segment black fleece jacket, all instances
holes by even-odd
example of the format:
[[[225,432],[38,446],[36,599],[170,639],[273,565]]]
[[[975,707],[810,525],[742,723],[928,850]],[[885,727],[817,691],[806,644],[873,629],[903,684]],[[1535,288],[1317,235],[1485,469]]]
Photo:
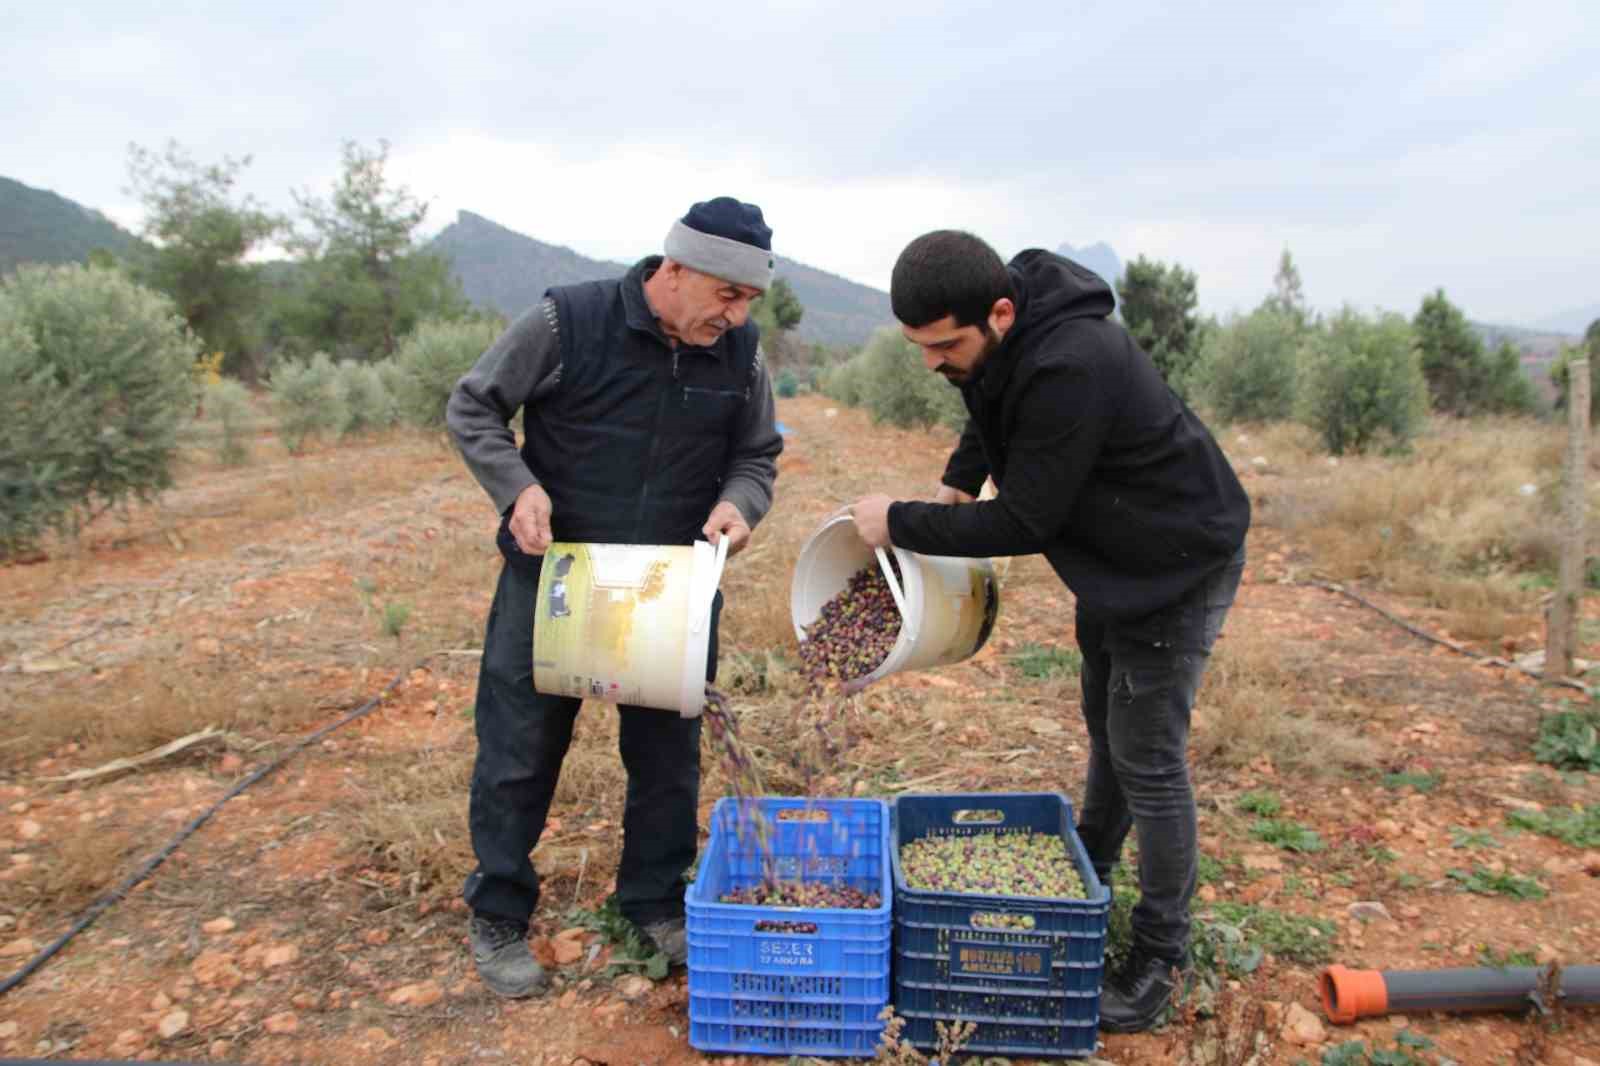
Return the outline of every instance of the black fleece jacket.
[[[1229,561],[1243,543],[1250,516],[1249,500],[1220,448],[1199,418],[1170,390],[1151,361],[1122,326],[1107,319],[1114,306],[1111,290],[1100,277],[1064,257],[1033,248],[1016,256],[1009,265],[1017,297],[1017,319],[999,346],[961,390],[970,418],[943,476],[944,484],[975,495],[989,474],[1000,491],[994,500],[956,506],[898,501],[888,511],[893,544],[927,554],[973,557],[1043,553],[1089,616],[1131,621],[1173,604]]]

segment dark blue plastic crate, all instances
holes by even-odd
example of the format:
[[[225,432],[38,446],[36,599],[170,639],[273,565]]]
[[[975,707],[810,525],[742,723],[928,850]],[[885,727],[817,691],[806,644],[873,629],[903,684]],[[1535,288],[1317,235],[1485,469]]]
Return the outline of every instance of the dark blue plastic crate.
[[[888,805],[873,799],[723,798],[713,811],[709,843],[686,897],[689,954],[690,1044],[701,1051],[872,1057],[883,1025],[878,1016],[889,1001],[892,886],[889,870]],[[836,882],[879,894],[881,906],[870,910],[752,906],[717,902],[724,893],[762,882],[769,864],[773,875],[784,880]],[[770,851],[762,851],[750,809],[760,810],[771,826]]]
[[[969,1021],[978,1026],[964,1049],[975,1053],[1040,1056],[1086,1056],[1096,1048],[1101,979],[1111,893],[1097,879],[1076,830],[1070,801],[1056,793],[1001,793],[993,794],[900,796],[893,805],[891,861],[894,881],[894,1002],[896,1013],[907,1021],[903,1036],[924,1050],[937,1047],[936,1022]],[[908,890],[899,859],[900,846],[930,836],[1023,831],[1061,835],[1085,885],[1087,899],[1030,898]],[[1032,921],[1032,929],[995,929],[973,924],[975,915],[1023,916]],[[958,812],[999,812],[999,818],[958,821]]]

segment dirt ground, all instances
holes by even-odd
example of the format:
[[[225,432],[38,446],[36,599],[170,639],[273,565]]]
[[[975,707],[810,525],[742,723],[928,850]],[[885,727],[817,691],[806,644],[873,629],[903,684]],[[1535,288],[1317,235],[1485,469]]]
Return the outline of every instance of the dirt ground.
[[[550,885],[535,926],[535,950],[557,969],[557,988],[544,999],[511,1003],[490,996],[471,971],[459,898],[475,657],[496,574],[492,508],[453,454],[433,441],[398,437],[322,447],[293,460],[264,438],[251,465],[228,469],[196,457],[161,503],[102,521],[45,559],[0,568],[0,748],[0,979],[64,932],[85,905],[155,852],[246,774],[401,678],[377,711],[317,742],[226,805],[170,859],[0,1003],[0,1056],[285,1064],[677,1064],[775,1061],[700,1053],[689,1047],[685,975],[650,983],[608,971],[611,948],[572,922],[572,905],[596,906],[609,889],[621,803],[604,773],[565,787],[538,857]],[[1336,724],[1374,753],[1364,774],[1310,758],[1286,767],[1263,755],[1237,765],[1207,708],[1217,685],[1247,700],[1249,678],[1211,678],[1197,708],[1196,743],[1203,851],[1217,861],[1200,900],[1249,904],[1332,922],[1332,959],[1354,968],[1428,969],[1510,958],[1600,963],[1600,855],[1504,825],[1506,813],[1600,802],[1600,785],[1533,762],[1536,722],[1572,694],[1416,638],[1355,601],[1312,583],[1317,564],[1266,520],[1252,530],[1247,576],[1218,657],[1238,647],[1277,664],[1272,713]],[[1014,664],[1024,648],[1071,648],[1071,598],[1037,557],[1016,560],[1005,575],[999,624],[987,649],[965,664],[885,681],[857,701],[847,757],[830,782],[854,794],[1052,790],[1080,796],[1085,742],[1074,679],[1025,677]],[[779,404],[789,434],[774,513],[728,573],[724,682],[794,644],[785,626],[789,560],[819,519],[861,491],[931,494],[951,435],[874,427],[863,413],[806,396]],[[1349,1039],[1390,1050],[1403,1029],[1433,1041],[1418,1062],[1579,1064],[1600,1060],[1600,1018],[1593,1009],[1545,1019],[1500,1014],[1391,1016],[1340,1028],[1321,1021],[1315,966],[1270,955],[1232,994],[1263,1009],[1256,1062],[1312,1062]],[[1267,791],[1328,846],[1298,853],[1253,838],[1240,797]],[[1182,1022],[1156,1034],[1105,1038],[1098,1057],[1116,1063],[1169,1063],[1211,1030]],[[462,785],[446,816],[408,836],[399,797],[413,779],[449,771]],[[222,734],[136,768],[73,783],[52,780],[214,725]],[[81,738],[40,750],[24,726],[39,708],[86,722]],[[1543,898],[1465,892],[1460,870],[1533,878]],[[1364,593],[1424,629],[1433,628],[1427,605]],[[588,707],[580,721],[604,761],[604,707]],[[1274,490],[1270,477],[1243,470],[1257,502]],[[764,697],[734,687],[735,705],[761,715]],[[722,782],[709,773],[702,803],[709,811]]]

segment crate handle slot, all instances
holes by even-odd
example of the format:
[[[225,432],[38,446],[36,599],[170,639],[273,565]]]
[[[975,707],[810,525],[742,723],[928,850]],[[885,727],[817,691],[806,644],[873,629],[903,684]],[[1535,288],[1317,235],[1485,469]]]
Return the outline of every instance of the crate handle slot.
[[[969,923],[973,928],[997,930],[1032,930],[1036,928],[1036,920],[1032,914],[994,911],[973,911],[969,918]]]
[[[776,820],[782,822],[793,822],[826,823],[832,820],[831,812],[818,808],[786,808],[776,813]]]
[[[780,933],[788,935],[817,935],[818,927],[815,922],[768,919],[764,919],[754,922],[754,931],[758,933]]]
[[[1005,814],[1002,810],[987,808],[963,808],[952,812],[951,821],[955,824],[1003,824],[1006,820]]]

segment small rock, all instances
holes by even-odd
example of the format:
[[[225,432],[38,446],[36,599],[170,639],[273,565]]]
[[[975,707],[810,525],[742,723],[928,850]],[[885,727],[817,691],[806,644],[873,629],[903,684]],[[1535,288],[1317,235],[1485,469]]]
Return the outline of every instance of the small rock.
[[[1301,1046],[1315,1046],[1326,1041],[1326,1031],[1321,1021],[1303,1006],[1297,1003],[1291,1003],[1286,1009],[1282,1036],[1286,1041]]]
[[[155,1011],[165,1011],[172,1006],[172,1000],[163,992],[158,992],[152,999],[150,1003],[150,1008]]]
[[[290,1001],[293,1006],[303,1010],[315,1010],[320,1004],[320,997],[318,993],[309,991],[302,991],[292,996]]]
[[[1215,886],[1210,884],[1206,884],[1199,887],[1196,894],[1201,901],[1207,903],[1214,902],[1217,898],[1218,894]]]
[[[1402,917],[1409,920],[1414,920],[1422,917],[1422,910],[1417,906],[1410,904],[1402,904],[1399,908],[1399,912]]]
[[[1243,858],[1243,864],[1246,869],[1253,872],[1278,872],[1283,870],[1283,862],[1278,856],[1268,853],[1246,854]]]
[[[1548,860],[1542,864],[1543,871],[1552,876],[1558,877],[1577,872],[1580,866],[1578,861],[1556,857]]]
[[[12,941],[0,947],[0,958],[13,958],[31,955],[37,950],[37,944],[30,938],[23,937]]]
[[[281,944],[268,949],[262,957],[262,964],[264,968],[269,969],[279,968],[293,963],[299,959],[300,953],[298,946],[291,944]]]
[[[40,823],[32,819],[24,819],[19,823],[18,831],[21,838],[27,840],[37,839],[43,832],[43,828]]]
[[[112,1046],[113,1053],[124,1058],[131,1057],[144,1050],[148,1044],[148,1037],[139,1030],[130,1028],[120,1032],[115,1039]]]
[[[560,998],[558,1005],[563,1009],[568,1009],[575,1005],[578,997],[577,989],[569,989]]]
[[[1553,947],[1542,943],[1537,946],[1535,958],[1538,964],[1545,965],[1559,961],[1561,957],[1561,953]]]
[[[262,1023],[267,1032],[277,1035],[285,1035],[294,1033],[299,1030],[300,1025],[298,1016],[293,1012],[285,1011],[268,1016]]]
[[[375,1026],[365,1029],[364,1036],[367,1042],[376,1047],[386,1048],[394,1043],[394,1038],[384,1029]]]
[[[1585,873],[1592,877],[1600,877],[1600,851],[1586,851],[1581,857],[1582,867]]]
[[[7,809],[14,814],[21,814],[27,812],[30,808],[30,804],[26,801],[19,801],[10,805]]]
[[[208,1050],[212,1059],[217,1060],[221,1059],[229,1052],[229,1042],[219,1039],[213,1041],[209,1046]]]
[[[582,958],[584,947],[581,937],[569,937],[564,934],[558,936],[551,941],[551,948],[556,964],[562,966],[574,964]]]
[[[189,1027],[190,1017],[187,1011],[179,1009],[163,1015],[158,1022],[157,1031],[162,1039],[170,1040],[184,1032]]]
[[[18,1023],[14,1021],[7,1021],[0,1024],[0,1039],[11,1039],[17,1036],[20,1031],[20,1027]]]
[[[1350,918],[1364,922],[1376,920],[1393,921],[1391,914],[1381,902],[1373,901],[1359,901],[1349,905],[1346,910]]]
[[[387,1000],[390,1004],[423,1008],[436,1004],[444,997],[443,989],[437,981],[429,981],[400,986],[388,995]]]
[[[203,932],[212,936],[222,935],[232,931],[237,927],[235,921],[227,917],[219,917],[203,923],[201,927]]]
[[[376,928],[365,931],[362,938],[366,944],[374,946],[382,946],[389,942],[392,934],[390,930],[385,928]]]
[[[191,964],[191,972],[198,983],[209,988],[230,992],[244,982],[244,975],[237,965],[233,955],[214,951],[202,951]]]
[[[221,650],[221,644],[217,639],[209,637],[203,637],[196,640],[194,644],[195,649],[201,654],[210,657],[218,655]]]
[[[1384,818],[1376,821],[1372,827],[1382,836],[1391,839],[1401,835],[1402,830],[1398,822],[1392,819]]]
[[[243,760],[239,755],[230,752],[224,755],[218,762],[218,768],[220,772],[227,773],[234,773],[241,769],[243,765]]]
[[[653,982],[643,976],[634,974],[620,977],[614,986],[617,994],[627,1001],[636,1001],[649,993],[653,987]]]

